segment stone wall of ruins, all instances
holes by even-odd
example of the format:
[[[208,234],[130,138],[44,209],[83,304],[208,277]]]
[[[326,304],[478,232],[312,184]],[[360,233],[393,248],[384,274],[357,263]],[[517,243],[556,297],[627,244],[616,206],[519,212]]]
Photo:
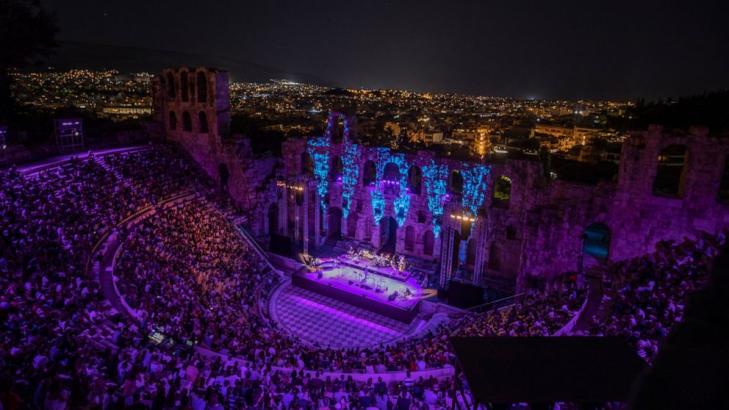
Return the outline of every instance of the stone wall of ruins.
[[[651,253],[660,240],[680,240],[706,232],[715,233],[729,229],[729,205],[719,199],[718,192],[729,154],[728,139],[710,136],[706,131],[698,128],[686,133],[670,133],[657,126],[632,135],[624,143],[617,181],[585,186],[546,177],[541,161],[525,159],[489,160],[486,196],[467,237],[463,224],[450,216],[463,214],[460,194],[451,190],[450,173],[474,164],[435,156],[433,152],[421,151],[407,154],[407,163],[422,172],[422,167],[435,163],[448,167],[448,189],[440,235],[434,235],[433,216],[429,210],[424,186],[417,192],[409,192],[410,205],[402,223],[396,230],[395,252],[435,263],[440,274],[441,286],[454,277],[502,288],[523,288],[535,279],[544,280],[565,272],[576,272],[597,262],[583,251],[586,229],[599,223],[609,231],[608,260],[620,260]],[[307,148],[309,139],[292,139],[283,143],[282,158],[254,158],[245,140],[229,137],[230,111],[227,73],[207,68],[163,70],[155,82],[155,100],[156,118],[165,124],[166,138],[181,144],[212,178],[221,182],[222,173],[229,174],[227,188],[234,200],[247,213],[249,229],[258,236],[273,235],[288,237],[297,251],[311,251],[326,243],[334,247],[339,238],[376,250],[384,246],[383,222],[378,225],[373,215],[371,195],[373,183],[365,180],[365,169],[378,159],[378,148],[360,147],[357,164],[359,170],[347,217],[343,217],[342,182],[334,177],[329,183],[326,198],[319,198]],[[665,159],[665,148],[683,146],[686,152],[680,179],[680,192],[673,196],[656,193],[654,187],[661,158]],[[335,140],[328,129],[326,149],[331,166],[344,156],[349,136]],[[397,188],[385,187],[383,221],[397,216],[393,205],[398,194]],[[494,197],[496,182],[506,176],[511,183],[508,201]],[[343,121],[348,132],[356,119],[335,113],[329,121]],[[206,98],[200,98],[197,80],[205,78]],[[189,90],[186,97],[181,85],[186,71]],[[207,120],[207,131],[201,126],[201,112]],[[191,124],[183,124],[187,111]]]

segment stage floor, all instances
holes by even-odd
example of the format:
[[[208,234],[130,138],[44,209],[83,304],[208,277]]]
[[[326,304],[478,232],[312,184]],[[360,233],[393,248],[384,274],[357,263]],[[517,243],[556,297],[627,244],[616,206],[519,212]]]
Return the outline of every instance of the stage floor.
[[[274,293],[269,303],[272,318],[292,334],[307,343],[334,348],[371,347],[392,342],[405,336],[413,326],[323,295],[294,286],[286,283]]]

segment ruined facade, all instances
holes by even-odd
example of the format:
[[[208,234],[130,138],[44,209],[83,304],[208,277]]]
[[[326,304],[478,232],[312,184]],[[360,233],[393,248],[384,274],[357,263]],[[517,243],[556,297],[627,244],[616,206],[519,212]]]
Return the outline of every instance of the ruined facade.
[[[431,261],[441,287],[454,278],[505,289],[524,288],[533,279],[546,279],[565,272],[579,272],[589,265],[608,260],[620,260],[651,253],[660,240],[680,240],[703,232],[716,233],[729,228],[729,180],[726,169],[729,141],[697,128],[681,134],[667,132],[657,126],[631,136],[624,142],[617,180],[588,185],[552,178],[538,159],[488,159],[480,163],[436,157],[433,152],[401,153],[384,148],[357,145],[353,117],[334,112],[329,118],[324,136],[289,140],[282,145],[282,158],[254,158],[242,140],[226,136],[230,117],[226,74],[217,70],[184,68],[164,71],[157,79],[155,97],[158,120],[164,122],[168,138],[181,144],[212,177],[225,184],[234,200],[249,214],[249,228],[258,236],[286,238],[297,252],[308,253],[324,245],[335,246],[341,242],[410,256],[417,260]],[[203,77],[208,91],[204,101],[198,97]],[[204,128],[201,113],[205,113],[208,128]]]
[[[212,178],[228,191],[231,197],[248,217],[247,223],[254,235],[264,233],[264,213],[260,212],[275,194],[273,184],[277,160],[273,158],[257,159],[252,155],[248,141],[238,136],[230,135],[230,106],[228,73],[224,71],[203,67],[194,68],[182,67],[173,69],[166,69],[156,77],[153,83],[153,103],[156,121],[164,125],[166,139],[180,144],[203,169]]]

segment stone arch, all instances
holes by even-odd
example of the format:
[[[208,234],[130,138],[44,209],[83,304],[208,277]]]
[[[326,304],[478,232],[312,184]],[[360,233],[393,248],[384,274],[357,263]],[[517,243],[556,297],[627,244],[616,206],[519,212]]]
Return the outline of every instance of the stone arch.
[[[608,259],[610,246],[611,236],[608,226],[602,223],[593,223],[586,228],[582,235],[583,243],[582,250],[584,255],[590,256],[599,261],[605,261]]]
[[[412,252],[414,251],[415,243],[415,229],[411,226],[407,226],[405,230],[405,241],[404,245],[405,251]]]
[[[364,165],[362,176],[362,182],[363,186],[367,186],[376,182],[376,167],[375,162],[371,160],[367,160]]]
[[[196,77],[197,101],[201,103],[207,102],[207,91],[208,89],[206,72],[202,71],[198,71]]]
[[[173,100],[176,99],[176,80],[174,75],[170,72],[168,72],[166,76],[167,96],[169,100]]]
[[[188,132],[192,131],[192,120],[189,112],[185,111],[183,113],[183,131],[187,131]]]
[[[682,197],[684,193],[686,172],[687,168],[688,152],[685,145],[674,144],[666,147],[659,153],[656,173],[653,184],[653,195],[673,197]]]
[[[390,181],[395,182],[400,180],[400,171],[398,166],[394,163],[390,162],[385,165],[383,173],[383,179],[386,181]]]
[[[408,188],[411,194],[412,193],[420,196],[422,189],[422,172],[420,167],[414,165],[409,168],[408,173]]]
[[[493,193],[494,205],[501,207],[508,208],[510,203],[511,189],[512,183],[510,178],[503,175],[495,180]]]
[[[346,120],[344,116],[339,114],[335,114],[335,119],[334,117],[332,126],[331,135],[331,142],[335,144],[341,143],[344,139],[345,133],[345,126],[346,126],[345,122]]]
[[[301,169],[300,171],[302,175],[306,175],[310,176],[313,175],[313,170],[314,166],[312,157],[308,152],[304,151],[301,155]]]
[[[204,111],[200,111],[198,116],[199,122],[199,131],[202,133],[208,133],[209,131],[209,127],[206,113]]]
[[[180,73],[180,81],[181,101],[185,102],[189,101],[189,74],[187,70],[182,70]]]
[[[462,194],[463,190],[464,180],[459,170],[455,170],[450,173],[449,180],[449,189],[451,193],[456,194]]]
[[[268,209],[268,231],[269,235],[279,234],[278,217],[278,206],[276,203],[272,203]]]
[[[343,164],[340,156],[333,156],[331,161],[331,165],[329,169],[329,181],[335,181],[342,176],[343,168]]]
[[[177,126],[177,117],[175,112],[174,111],[170,111],[169,114],[169,129],[172,130],[176,130]]]
[[[433,254],[435,238],[433,233],[430,229],[424,233],[423,238],[423,254],[428,256],[432,256]]]

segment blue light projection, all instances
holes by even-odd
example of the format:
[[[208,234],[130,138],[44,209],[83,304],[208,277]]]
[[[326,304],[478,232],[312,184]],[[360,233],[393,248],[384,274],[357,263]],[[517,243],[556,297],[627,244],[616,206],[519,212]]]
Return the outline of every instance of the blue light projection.
[[[375,221],[379,225],[380,221],[384,214],[385,202],[383,191],[384,185],[383,180],[385,168],[387,164],[392,163],[398,168],[399,174],[399,180],[395,181],[399,186],[399,192],[393,203],[397,223],[401,228],[407,218],[410,205],[410,195],[407,188],[407,178],[409,165],[405,155],[401,153],[392,154],[388,148],[381,147],[374,150],[377,152],[376,173],[376,180],[375,187],[370,191],[371,199],[371,204]]]
[[[349,143],[348,141],[345,141],[346,145],[344,150],[343,161],[342,192],[343,201],[342,208],[343,217],[346,219],[349,214],[351,203],[351,199],[356,189],[359,173],[359,149],[358,145]]]
[[[439,237],[441,220],[444,210],[448,172],[447,165],[441,164],[436,164],[432,159],[430,165],[422,167],[424,185],[426,190],[427,202],[428,208],[432,215],[433,231],[435,238]]]
[[[391,154],[388,162],[395,164],[398,168],[400,176],[399,181],[399,195],[394,199],[393,203],[395,211],[395,218],[399,227],[402,227],[407,217],[410,205],[410,195],[408,191],[407,182],[408,170],[409,166],[404,154],[401,153],[397,154]]]
[[[328,190],[329,156],[328,147],[329,149],[330,141],[327,137],[318,137],[307,140],[307,150],[312,159],[314,166],[314,174],[316,181],[317,189],[320,199],[320,205],[323,211],[326,206],[324,200]]]
[[[385,203],[384,194],[376,188],[370,191],[371,200],[371,204],[374,220],[378,226],[384,214]]]
[[[345,115],[339,112],[331,111],[327,119],[327,123],[323,137],[331,141],[333,133],[339,119],[343,119],[343,135],[342,142],[346,142],[350,140],[350,132],[349,121]]]
[[[384,195],[382,191],[382,183],[381,183],[384,173],[384,169],[387,162],[385,160],[389,155],[389,149],[380,147],[375,149],[375,152],[377,152],[376,171],[374,187],[370,190],[371,202],[371,206],[375,222],[378,226],[384,214],[385,204]]]
[[[464,182],[462,198],[462,205],[470,211],[474,217],[477,216],[477,212],[484,202],[488,182],[487,178],[490,173],[490,167],[483,165],[474,165],[464,164],[461,172]]]

